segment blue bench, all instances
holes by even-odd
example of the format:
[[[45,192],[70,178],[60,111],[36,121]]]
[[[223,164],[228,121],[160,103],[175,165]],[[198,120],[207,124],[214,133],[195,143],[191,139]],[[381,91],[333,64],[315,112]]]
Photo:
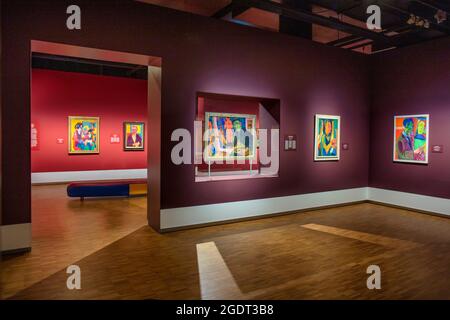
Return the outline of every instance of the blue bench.
[[[70,197],[80,197],[82,200],[86,197],[111,197],[115,196],[120,197],[120,196],[127,197],[147,194],[147,179],[137,179],[135,180],[127,180],[105,181],[84,182],[72,183],[67,186],[67,195]]]

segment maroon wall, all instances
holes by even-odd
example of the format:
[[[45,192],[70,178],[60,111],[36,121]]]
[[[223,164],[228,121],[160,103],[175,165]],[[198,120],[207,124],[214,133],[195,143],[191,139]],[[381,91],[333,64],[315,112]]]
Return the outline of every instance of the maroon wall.
[[[128,121],[147,122],[147,81],[143,80],[67,72],[33,69],[32,74],[31,121],[38,124],[39,136],[39,150],[32,151],[32,172],[78,171],[91,170],[136,169],[147,168],[147,155],[145,151],[123,151],[123,122]],[[100,118],[99,154],[75,155],[68,155],[68,116],[88,116]],[[118,134],[121,140],[119,144],[111,144],[110,140],[111,134]],[[57,138],[64,138],[64,144],[57,144]],[[149,128],[145,126],[146,133]]]
[[[370,165],[370,186],[375,187],[440,197],[450,198],[450,49],[450,39],[444,39],[393,51],[389,53],[374,56],[372,63],[373,75],[371,122],[371,135],[370,144],[371,148]],[[392,146],[393,140],[393,119],[395,115],[410,115],[412,114],[430,114],[430,123],[429,127],[430,145],[444,145],[444,153],[429,153],[429,165],[423,165],[393,162]]]
[[[33,1],[3,0],[2,5],[3,31],[3,77],[2,90],[3,143],[9,150],[2,155],[4,224],[30,222],[30,161],[29,138],[30,108],[30,43],[32,39],[163,57],[162,86],[161,207],[166,208],[289,195],[368,186],[369,130],[369,91],[367,59],[359,54],[314,43],[299,38],[255,29],[128,0],[106,1],[81,0],[76,2],[82,9],[82,31],[70,31],[65,28],[67,6],[73,1]],[[175,143],[170,141],[171,132],[177,128],[187,128],[193,133],[196,104],[197,91],[281,99],[280,116],[281,138],[285,133],[296,134],[299,139],[297,152],[281,152],[279,178],[194,183],[194,165],[177,166],[171,163],[170,152]],[[350,142],[350,150],[342,152],[340,162],[313,162],[313,130],[315,113],[340,115],[342,119],[342,142]]]

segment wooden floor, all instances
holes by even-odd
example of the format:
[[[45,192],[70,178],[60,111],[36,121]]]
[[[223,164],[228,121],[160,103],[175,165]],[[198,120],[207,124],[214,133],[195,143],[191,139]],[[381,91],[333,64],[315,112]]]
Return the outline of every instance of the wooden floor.
[[[32,186],[32,249],[30,253],[14,256],[4,256],[0,265],[0,299],[6,298],[48,277],[69,265],[92,254],[142,227],[147,225],[146,210],[147,198],[110,198],[106,200],[87,200],[82,202],[78,199],[69,199],[66,194],[66,185],[52,185],[48,186]]]
[[[60,187],[37,187],[33,189],[34,250],[25,256],[12,257],[1,263],[1,295],[14,299],[450,299],[450,219],[442,218],[368,203],[211,227],[159,234],[145,225],[145,198],[104,200],[88,200],[83,203],[66,199]],[[64,268],[71,264],[76,264],[82,269],[81,290],[67,290],[66,285],[67,275]],[[381,290],[368,290],[366,268],[373,264],[381,266]]]

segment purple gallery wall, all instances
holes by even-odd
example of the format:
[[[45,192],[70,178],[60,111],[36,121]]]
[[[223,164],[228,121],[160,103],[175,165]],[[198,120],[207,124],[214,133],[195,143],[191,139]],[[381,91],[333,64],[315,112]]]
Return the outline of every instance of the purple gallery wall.
[[[373,85],[372,92],[370,155],[370,186],[381,188],[446,198],[450,198],[450,48],[450,39],[446,38],[409,47],[374,56],[371,60]],[[424,165],[393,162],[393,120],[395,115],[412,115],[416,114],[430,114],[429,135],[430,145],[444,145],[444,153],[429,153],[429,165]]]
[[[162,57],[162,127],[161,208],[168,208],[290,195],[368,186],[369,158],[369,78],[368,58],[355,53],[332,48],[295,37],[264,31],[129,0],[105,1],[80,0],[76,2],[82,9],[82,30],[70,31],[66,28],[66,9],[73,1],[31,1],[3,0],[2,5],[2,45],[3,49],[2,68],[3,75],[2,90],[2,145],[7,147],[2,157],[3,189],[3,224],[30,223],[30,150],[29,145],[30,105],[30,40],[38,40]],[[171,148],[176,144],[170,140],[172,131],[177,128],[188,128],[193,134],[197,92],[205,92],[281,99],[280,116],[281,137],[285,134],[297,134],[299,149],[295,152],[281,152],[279,178],[194,183],[194,165],[175,166],[170,160]],[[313,162],[313,139],[314,117],[316,113],[342,116],[342,142],[350,143],[350,150],[342,152],[340,162]]]

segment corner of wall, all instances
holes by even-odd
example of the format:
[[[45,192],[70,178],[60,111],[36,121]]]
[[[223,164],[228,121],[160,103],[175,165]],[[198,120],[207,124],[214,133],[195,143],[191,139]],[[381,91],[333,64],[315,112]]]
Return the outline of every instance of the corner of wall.
[[[2,115],[3,111],[2,106],[2,66],[3,62],[2,55],[2,35],[3,31],[2,24],[2,12],[3,2],[4,1],[0,0],[0,146],[2,146],[3,145],[2,141],[3,137],[2,132]],[[3,190],[2,185],[2,148],[0,147],[0,253],[2,250],[2,237],[3,239],[2,232],[2,201],[3,197],[2,190]]]
[[[367,180],[367,184],[368,190],[371,185],[372,171],[372,135],[373,128],[372,119],[372,115],[374,111],[373,108],[373,103],[375,96],[375,75],[374,77],[375,69],[375,65],[377,62],[377,57],[374,55],[369,55],[366,60],[367,66],[367,78],[368,76],[366,92],[367,91],[368,116],[369,117],[368,121],[369,125],[368,132],[368,163]]]

